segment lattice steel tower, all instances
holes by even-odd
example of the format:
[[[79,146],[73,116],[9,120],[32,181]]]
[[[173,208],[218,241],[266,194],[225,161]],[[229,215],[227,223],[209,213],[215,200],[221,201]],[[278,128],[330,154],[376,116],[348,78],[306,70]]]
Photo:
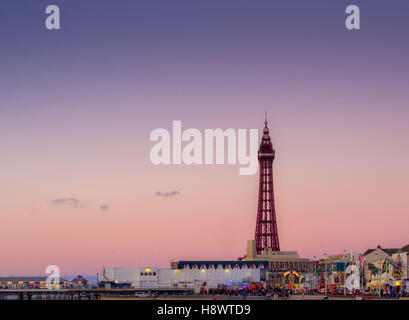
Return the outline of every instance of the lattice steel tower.
[[[275,151],[273,148],[269,133],[268,122],[266,118],[263,131],[263,135],[258,154],[260,168],[259,185],[258,209],[255,235],[256,249],[256,254],[262,254],[268,248],[273,250],[271,251],[280,251],[275,210],[273,183],[273,161],[275,158]]]

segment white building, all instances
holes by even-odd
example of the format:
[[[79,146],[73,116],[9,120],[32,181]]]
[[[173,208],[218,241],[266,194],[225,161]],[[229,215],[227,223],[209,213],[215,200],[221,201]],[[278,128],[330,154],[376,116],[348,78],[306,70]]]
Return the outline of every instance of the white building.
[[[227,284],[237,282],[259,282],[265,279],[265,270],[268,266],[268,262],[264,261],[182,261],[177,264],[177,268],[173,269],[143,268],[105,268],[101,274],[98,274],[98,283],[105,288],[124,287],[130,287],[135,289],[148,290],[164,290],[168,289],[177,290],[190,290],[197,293],[201,290],[215,289],[221,284]]]
[[[155,268],[104,268],[102,274],[97,274],[97,279],[98,283],[103,283],[106,288],[121,287],[125,287],[129,286],[133,288],[149,289],[153,289],[158,288],[158,275],[159,269]]]

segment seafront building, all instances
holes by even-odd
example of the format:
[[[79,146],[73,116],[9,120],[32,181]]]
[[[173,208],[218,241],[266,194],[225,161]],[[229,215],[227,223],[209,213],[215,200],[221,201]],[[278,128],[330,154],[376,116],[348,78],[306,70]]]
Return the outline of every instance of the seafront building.
[[[354,253],[354,252],[335,255],[331,255],[324,259],[319,260],[317,266],[318,288],[323,290],[326,286],[328,292],[333,290],[344,291],[345,285],[349,283],[349,287],[355,289],[362,289],[372,293],[379,293],[379,289],[385,291],[392,290],[396,292],[403,290],[409,290],[409,264],[408,266],[409,245],[406,245],[401,248],[383,248],[379,246],[375,249],[369,249],[363,254]]]
[[[409,266],[408,262],[409,250],[409,244],[399,248],[383,248],[379,246],[375,249],[368,249],[363,255],[362,263],[363,279],[363,284],[365,288],[371,291],[375,291],[379,288],[386,290],[390,288],[393,288],[398,291],[402,288],[407,288],[409,291]]]
[[[268,261],[179,261],[172,264],[170,269],[150,268],[104,268],[103,272],[97,275],[99,286],[105,288],[131,288],[143,290],[188,291],[196,293],[208,293],[209,291],[218,289],[222,285],[230,285],[240,283],[260,283],[266,280],[266,271],[269,265]]]
[[[0,289],[46,289],[46,283],[47,277],[0,277]],[[66,279],[60,278],[59,284],[52,283],[53,287],[57,289],[63,289],[68,287],[69,283]]]
[[[325,259],[320,259],[317,264],[317,274],[318,282],[317,284],[319,289],[324,289],[326,285],[328,292],[335,290],[335,289],[343,291],[347,282],[348,277],[353,275],[355,272],[359,273],[361,255],[354,252],[348,253],[344,252],[344,254],[330,255]],[[351,283],[350,287],[356,289],[360,288],[360,279],[359,275],[357,279],[351,277]]]

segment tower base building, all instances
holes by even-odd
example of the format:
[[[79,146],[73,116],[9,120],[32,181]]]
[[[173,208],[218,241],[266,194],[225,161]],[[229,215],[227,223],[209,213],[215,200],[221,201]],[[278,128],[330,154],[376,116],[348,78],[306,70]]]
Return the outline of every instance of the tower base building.
[[[268,248],[261,254],[256,254],[256,245],[255,240],[247,240],[247,251],[245,257],[240,260],[245,261],[267,261],[269,264],[266,280],[270,281],[276,285],[281,285],[283,276],[287,271],[295,271],[299,274],[306,274],[314,272],[315,262],[305,258],[301,258],[296,251],[274,251]]]

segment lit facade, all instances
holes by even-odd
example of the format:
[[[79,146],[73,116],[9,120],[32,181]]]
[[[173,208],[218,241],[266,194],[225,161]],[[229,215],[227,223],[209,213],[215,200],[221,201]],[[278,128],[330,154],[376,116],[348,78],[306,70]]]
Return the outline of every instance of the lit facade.
[[[178,263],[177,268],[171,269],[147,268],[105,268],[101,274],[98,274],[98,281],[99,285],[106,288],[121,287],[126,287],[144,290],[165,290],[165,289],[182,291],[187,290],[198,293],[203,290],[217,289],[219,285],[225,285],[234,282],[260,282],[265,280],[265,270],[268,266],[268,262],[264,261],[254,261],[250,262],[234,261],[182,261]]]
[[[46,283],[47,277],[0,277],[0,289],[47,289]],[[63,289],[68,287],[69,283],[66,279],[61,278],[59,283],[50,282],[52,287],[58,289]]]
[[[337,289],[344,289],[345,286],[350,276],[351,288],[355,289],[359,289],[361,287],[361,283],[359,274],[360,266],[360,259],[361,255],[352,251],[351,253],[347,253],[335,255],[331,255],[326,259],[322,259],[318,262],[317,269],[318,282],[318,286],[322,288],[327,285],[328,290]],[[352,275],[356,272],[356,276]]]
[[[409,282],[409,267],[408,263],[409,247],[408,245],[398,249],[383,249],[379,245],[377,249],[370,249],[365,253],[363,263],[364,284],[366,289],[373,291],[377,290],[379,287],[383,289],[394,288],[407,287],[407,283]]]

